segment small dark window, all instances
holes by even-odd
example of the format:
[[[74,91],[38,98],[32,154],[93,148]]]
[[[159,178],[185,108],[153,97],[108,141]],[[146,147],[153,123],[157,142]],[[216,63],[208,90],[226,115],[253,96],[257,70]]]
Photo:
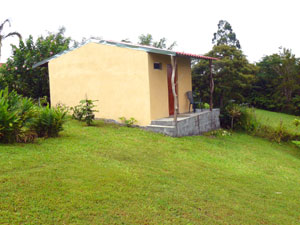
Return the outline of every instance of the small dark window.
[[[154,69],[156,69],[161,70],[162,68],[162,63],[156,62],[154,64]]]

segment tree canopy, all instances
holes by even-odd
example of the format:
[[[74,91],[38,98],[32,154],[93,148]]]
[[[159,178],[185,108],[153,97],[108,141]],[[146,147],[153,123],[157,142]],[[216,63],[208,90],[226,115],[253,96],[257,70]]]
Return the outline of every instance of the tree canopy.
[[[234,46],[239,49],[241,49],[241,46],[239,41],[236,36],[236,35],[231,26],[230,23],[225,20],[220,20],[218,24],[218,28],[217,32],[213,34],[212,44],[217,45],[217,46],[222,45]]]
[[[212,50],[205,55],[218,58],[221,60],[214,61],[213,65],[214,83],[215,81],[214,104],[218,107],[222,107],[230,100],[234,100],[240,103],[245,102],[247,94],[251,90],[251,86],[254,81],[255,75],[257,68],[253,65],[249,63],[242,51],[233,46],[221,45],[217,46],[214,46]],[[197,92],[204,102],[209,102],[209,62],[202,60],[195,64],[192,71],[193,77],[193,89]]]
[[[138,37],[139,39],[138,45],[139,44],[148,46],[152,46],[157,48],[164,49],[172,50],[177,44],[176,42],[171,43],[168,47],[167,44],[167,39],[165,37],[161,38],[157,41],[153,41],[153,38],[151,34],[143,34]]]
[[[16,90],[18,93],[28,97],[37,98],[46,96],[49,97],[49,87],[48,68],[44,67],[40,67],[33,69],[32,66],[37,63],[56,54],[69,48],[71,38],[64,36],[65,28],[60,28],[57,33],[49,33],[46,37],[40,35],[34,43],[33,37],[29,36],[24,42],[21,39],[18,46],[12,45],[12,56],[9,58],[4,66],[0,68],[0,72],[2,75],[0,79],[1,86],[7,86],[11,90]]]
[[[274,54],[263,57],[261,61],[257,65],[259,66],[259,70],[257,74],[257,80],[253,88],[251,96],[253,104],[257,107],[266,109],[271,110],[284,112],[296,114],[300,115],[300,60],[297,58],[295,56],[290,49],[282,48],[279,53]]]

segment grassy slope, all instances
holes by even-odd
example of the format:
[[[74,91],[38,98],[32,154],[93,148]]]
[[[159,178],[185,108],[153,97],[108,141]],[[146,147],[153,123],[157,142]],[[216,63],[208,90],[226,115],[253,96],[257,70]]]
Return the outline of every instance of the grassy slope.
[[[272,112],[264,110],[259,109],[255,109],[255,111],[256,115],[260,122],[261,122],[266,125],[269,125],[274,127],[278,127],[280,123],[280,121],[282,121],[286,128],[292,132],[300,133],[300,127],[296,128],[293,124],[294,119],[297,118],[299,119],[299,117],[282,113]]]
[[[136,128],[128,128],[100,123],[98,127],[86,127],[75,121],[69,121],[61,138],[41,140],[34,144],[0,145],[0,224],[140,224],[290,224],[300,224],[299,196],[300,190],[300,150],[289,144],[273,144],[265,140],[238,133],[228,137],[212,138],[200,136],[196,137],[175,138],[165,137],[159,134],[149,133]]]

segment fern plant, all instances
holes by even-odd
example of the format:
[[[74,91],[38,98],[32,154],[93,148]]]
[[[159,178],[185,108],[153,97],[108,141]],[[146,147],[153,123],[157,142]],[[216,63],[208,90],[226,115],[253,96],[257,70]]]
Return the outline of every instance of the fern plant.
[[[40,107],[38,110],[38,115],[36,119],[35,120],[33,127],[39,137],[57,137],[59,133],[59,132],[63,130],[63,124],[65,123],[66,119],[67,111],[64,111],[60,108],[50,108],[48,104],[46,107]]]

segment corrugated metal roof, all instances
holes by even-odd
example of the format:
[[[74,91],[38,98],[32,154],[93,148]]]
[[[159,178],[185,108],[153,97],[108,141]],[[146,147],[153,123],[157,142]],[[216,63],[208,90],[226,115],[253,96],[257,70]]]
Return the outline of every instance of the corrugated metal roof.
[[[71,48],[55,55],[40,62],[33,65],[33,69],[34,68],[38,67],[47,63],[53,59],[57,58],[69,52],[79,48],[89,43],[93,43],[109,45],[132,49],[145,51],[147,52],[160,54],[174,56],[178,55],[179,56],[184,56],[201,59],[212,60],[218,60],[218,58],[216,58],[205,56],[187,53],[181,52],[176,52],[174,51],[157,48],[150,46],[141,45],[124,42],[120,42],[103,40],[96,40],[90,39],[92,40],[89,40],[85,43],[75,48]]]

